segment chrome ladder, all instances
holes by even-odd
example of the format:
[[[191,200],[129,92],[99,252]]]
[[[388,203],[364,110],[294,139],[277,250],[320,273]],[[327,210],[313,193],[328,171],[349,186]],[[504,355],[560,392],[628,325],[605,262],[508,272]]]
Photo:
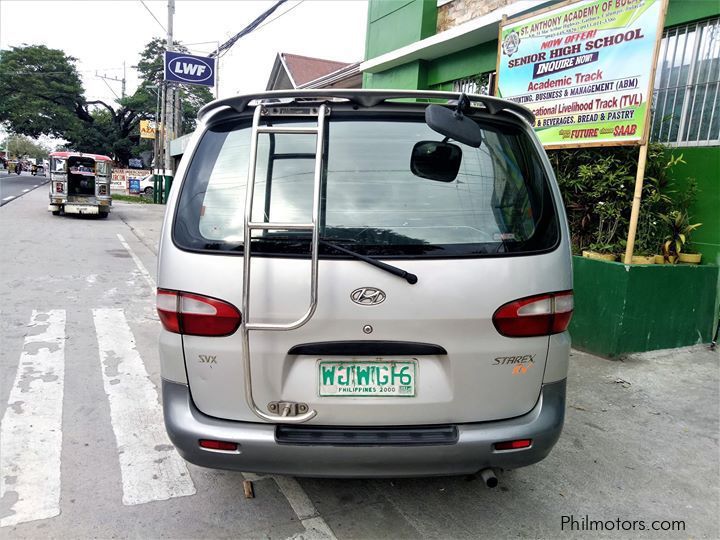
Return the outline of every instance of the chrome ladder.
[[[317,307],[318,273],[319,222],[325,127],[329,108],[324,104],[317,106],[317,125],[313,127],[290,127],[260,126],[261,118],[270,106],[259,103],[255,108],[251,136],[250,156],[245,203],[244,224],[242,308],[242,317],[241,326],[245,392],[246,402],[255,415],[266,421],[288,423],[302,423],[316,416],[317,412],[304,403],[288,402],[271,402],[268,406],[269,413],[263,412],[256,404],[253,396],[249,337],[250,331],[287,331],[296,329],[307,323],[312,317]],[[312,233],[311,246],[311,270],[310,303],[306,313],[296,321],[279,324],[250,322],[251,239],[253,230],[309,231]],[[258,143],[259,134],[316,134],[316,141],[312,215],[312,223],[256,222],[251,221],[256,175]]]

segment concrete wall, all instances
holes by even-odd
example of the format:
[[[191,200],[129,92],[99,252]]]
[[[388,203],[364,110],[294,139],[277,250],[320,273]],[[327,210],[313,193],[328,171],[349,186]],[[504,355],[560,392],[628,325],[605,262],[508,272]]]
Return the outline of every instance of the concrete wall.
[[[437,0],[370,0],[368,4],[368,23],[367,28],[365,58],[369,59],[433,35],[435,31],[437,8]]]
[[[694,249],[703,254],[703,262],[720,265],[720,147],[686,147],[673,149],[673,154],[678,155],[682,154],[685,164],[679,164],[674,166],[672,174],[674,178],[674,189],[680,191],[684,189],[688,179],[693,177],[696,181],[698,188],[698,199],[694,206],[690,208],[689,214],[693,223],[702,223],[701,227],[692,233],[691,242]]]
[[[436,29],[438,33],[449,29],[453,27],[506,6],[515,2],[517,0],[453,0],[438,8],[437,23]]]
[[[684,346],[710,342],[715,328],[716,318],[714,295],[707,293],[714,290],[718,279],[718,266],[658,265],[637,266],[573,257],[575,311],[569,328],[572,338],[573,346],[602,356],[613,357],[628,353]]]
[[[370,0],[368,4],[368,22],[367,26],[365,58],[370,59],[433,35],[435,31],[437,8],[437,0]],[[425,62],[413,62],[376,74],[363,73],[363,88],[417,89],[427,87]]]

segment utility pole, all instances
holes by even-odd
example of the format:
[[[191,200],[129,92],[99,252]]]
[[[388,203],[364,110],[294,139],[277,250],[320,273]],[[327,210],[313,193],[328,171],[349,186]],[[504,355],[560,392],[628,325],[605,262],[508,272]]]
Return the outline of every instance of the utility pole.
[[[123,62],[123,75],[122,80],[114,77],[110,77],[106,75],[99,75],[96,70],[96,77],[106,80],[109,80],[121,83],[121,98],[125,99],[126,95],[126,81],[125,62]],[[111,92],[112,90],[111,86],[110,88]],[[117,97],[117,94],[114,95]]]
[[[174,88],[166,80],[165,84],[166,88],[163,110],[164,110],[164,144],[165,156],[164,165],[165,169],[164,176],[172,176],[172,168],[170,146],[170,130],[174,128],[173,115],[174,101]],[[168,0],[168,17],[166,50],[173,51],[173,19],[175,8],[175,0]]]
[[[215,55],[216,59],[215,68],[215,98],[219,100],[219,87],[220,79],[219,75],[220,63],[220,58],[219,54],[220,46],[220,42],[218,41]]]

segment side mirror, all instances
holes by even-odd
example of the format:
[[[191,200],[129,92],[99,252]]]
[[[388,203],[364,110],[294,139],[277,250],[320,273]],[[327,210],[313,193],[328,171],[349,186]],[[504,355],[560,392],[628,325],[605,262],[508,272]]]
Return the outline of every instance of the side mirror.
[[[420,141],[414,145],[412,152],[410,168],[413,174],[420,177],[443,182],[452,182],[457,177],[462,159],[462,151],[460,147],[454,144],[445,142],[429,141]]]
[[[435,131],[444,136],[472,147],[477,148],[481,145],[481,130],[477,123],[470,118],[443,106],[434,104],[428,106],[425,110],[425,121],[428,126]]]

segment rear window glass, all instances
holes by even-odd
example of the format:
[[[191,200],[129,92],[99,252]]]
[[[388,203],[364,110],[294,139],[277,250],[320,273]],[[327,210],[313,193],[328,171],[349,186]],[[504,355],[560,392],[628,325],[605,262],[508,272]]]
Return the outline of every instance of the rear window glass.
[[[482,125],[483,141],[479,149],[456,143],[463,151],[458,178],[448,183],[418,177],[409,169],[413,146],[419,141],[440,141],[444,139],[418,118],[353,118],[332,117],[327,126],[320,221],[321,238],[365,254],[391,257],[426,256],[475,256],[533,252],[554,247],[558,239],[557,221],[547,179],[532,143],[518,127],[502,123]],[[241,252],[251,133],[248,121],[230,121],[211,127],[202,138],[189,166],[179,199],[174,230],[175,242],[183,249]],[[260,134],[258,141],[258,155],[252,216],[252,221],[309,223],[311,219],[316,135],[284,134]],[[256,231],[253,236],[253,252],[272,254],[308,254],[309,232]],[[313,122],[303,121],[291,124],[312,126]]]

